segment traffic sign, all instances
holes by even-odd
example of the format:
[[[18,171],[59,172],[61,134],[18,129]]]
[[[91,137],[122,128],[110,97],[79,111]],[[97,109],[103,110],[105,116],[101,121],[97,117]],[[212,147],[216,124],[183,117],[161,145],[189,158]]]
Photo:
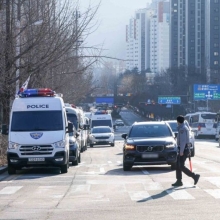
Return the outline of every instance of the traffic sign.
[[[181,98],[179,97],[158,97],[158,103],[161,104],[181,104]]]
[[[194,84],[194,100],[220,100],[220,85],[216,84],[204,84],[202,85],[198,84]]]

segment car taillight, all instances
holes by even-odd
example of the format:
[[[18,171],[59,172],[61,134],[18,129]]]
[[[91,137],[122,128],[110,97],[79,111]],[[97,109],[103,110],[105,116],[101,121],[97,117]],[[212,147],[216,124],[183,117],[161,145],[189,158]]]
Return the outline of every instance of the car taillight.
[[[201,126],[198,126],[198,131],[202,130],[201,129]]]

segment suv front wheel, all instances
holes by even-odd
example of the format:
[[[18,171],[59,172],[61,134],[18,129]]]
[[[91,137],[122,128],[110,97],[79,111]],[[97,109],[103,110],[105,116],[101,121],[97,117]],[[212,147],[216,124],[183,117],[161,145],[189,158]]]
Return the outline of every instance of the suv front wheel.
[[[127,165],[124,161],[123,163],[123,170],[126,171],[130,171],[132,167],[132,165]]]

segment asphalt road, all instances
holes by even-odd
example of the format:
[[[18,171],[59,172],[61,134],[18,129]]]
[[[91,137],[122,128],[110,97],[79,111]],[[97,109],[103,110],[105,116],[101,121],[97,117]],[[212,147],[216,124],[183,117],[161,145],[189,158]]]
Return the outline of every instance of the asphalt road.
[[[82,154],[82,162],[77,166],[71,166],[67,174],[60,174],[60,169],[29,169],[18,171],[16,175],[9,176],[6,172],[0,175],[0,219],[70,219],[89,220],[93,219],[102,220],[130,220],[139,219],[188,220],[207,220],[211,219],[216,220],[220,219],[220,149],[217,142],[213,140],[196,140],[196,156],[192,159],[193,167],[193,171],[201,175],[198,185],[194,187],[192,179],[184,175],[183,180],[184,185],[182,187],[174,188],[170,186],[175,180],[175,171],[172,171],[168,165],[154,166],[134,166],[131,171],[124,172],[122,168],[122,151],[123,141],[120,137],[120,133],[125,133],[129,130],[129,126],[117,129],[115,133],[117,135],[116,147],[104,146],[97,146],[90,148]],[[136,120],[138,116],[128,112],[124,113],[129,120]]]

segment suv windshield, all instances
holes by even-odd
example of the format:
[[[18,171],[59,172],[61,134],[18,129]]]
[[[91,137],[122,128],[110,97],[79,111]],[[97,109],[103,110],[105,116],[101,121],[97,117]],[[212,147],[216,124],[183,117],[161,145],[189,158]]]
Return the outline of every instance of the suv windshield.
[[[26,112],[22,111],[24,112],[13,112],[12,119],[11,127],[11,131],[52,131],[63,130],[63,126],[62,113],[61,111],[34,111]]]
[[[177,122],[168,122],[168,123],[170,126],[173,132],[177,132],[178,131],[177,128],[178,126]]]
[[[167,125],[162,125],[164,124],[159,125],[148,124],[144,125],[134,125],[131,129],[129,137],[161,137],[172,136],[172,134],[170,130]]]

